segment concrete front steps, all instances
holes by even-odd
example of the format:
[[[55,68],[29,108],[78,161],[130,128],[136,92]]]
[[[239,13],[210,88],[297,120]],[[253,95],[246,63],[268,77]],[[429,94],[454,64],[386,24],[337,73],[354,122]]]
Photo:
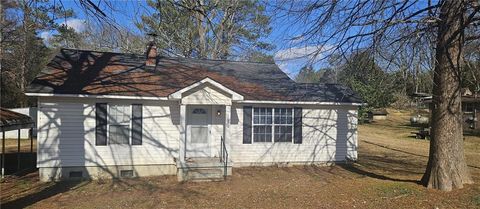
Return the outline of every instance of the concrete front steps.
[[[209,181],[222,181],[225,179],[224,174],[224,163],[220,162],[220,158],[189,158],[182,164],[181,162],[177,162],[177,176],[179,181],[192,181],[196,182]],[[227,176],[232,175],[232,164],[233,163],[229,162],[227,168]]]

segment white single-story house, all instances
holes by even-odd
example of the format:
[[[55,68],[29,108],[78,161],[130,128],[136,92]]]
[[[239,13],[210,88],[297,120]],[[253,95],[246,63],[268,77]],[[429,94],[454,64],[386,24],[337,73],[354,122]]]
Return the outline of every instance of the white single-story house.
[[[38,98],[37,164],[41,181],[46,181],[73,178],[93,178],[165,175],[178,175],[179,180],[198,179],[211,179],[231,174],[232,167],[299,164],[324,164],[357,160],[357,110],[362,101],[350,89],[338,84],[302,84],[294,82],[274,64],[235,61],[177,58],[158,56],[155,48],[150,45],[145,56],[129,54],[68,49],[62,49],[30,85],[26,94]]]

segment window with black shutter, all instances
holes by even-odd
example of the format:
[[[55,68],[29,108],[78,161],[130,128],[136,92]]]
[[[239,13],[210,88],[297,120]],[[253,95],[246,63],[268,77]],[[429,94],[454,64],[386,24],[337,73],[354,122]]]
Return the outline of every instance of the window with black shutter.
[[[118,104],[96,103],[96,146],[104,146],[108,144],[115,145],[113,144],[122,145],[142,145],[142,105],[140,104],[127,105],[123,104]]]
[[[109,118],[108,122],[109,126],[109,134],[108,138],[109,140],[108,144],[129,144],[130,142],[130,105],[110,104],[109,107],[109,113],[108,111]]]
[[[253,142],[257,143],[274,142],[294,142],[294,116],[292,108],[281,108],[259,107],[254,107],[252,112],[250,109],[253,118],[251,123],[252,129]]]

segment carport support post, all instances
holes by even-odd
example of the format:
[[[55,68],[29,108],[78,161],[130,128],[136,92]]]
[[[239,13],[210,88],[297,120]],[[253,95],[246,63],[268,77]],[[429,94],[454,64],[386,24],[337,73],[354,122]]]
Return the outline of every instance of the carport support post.
[[[4,173],[5,161],[5,139],[6,141],[5,136],[5,131],[2,131],[2,154],[1,169],[1,174],[2,178],[4,177]]]
[[[30,128],[29,132],[30,144],[30,152],[33,153],[33,128]]]
[[[21,147],[20,143],[21,133],[21,129],[18,129],[17,147],[17,173],[20,169],[20,147]]]

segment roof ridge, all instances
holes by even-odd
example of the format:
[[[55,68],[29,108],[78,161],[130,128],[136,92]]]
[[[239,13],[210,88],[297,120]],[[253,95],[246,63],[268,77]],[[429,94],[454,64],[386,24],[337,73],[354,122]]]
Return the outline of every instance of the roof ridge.
[[[59,49],[61,50],[59,51],[64,50],[77,51],[90,52],[107,53],[113,54],[126,55],[131,55],[144,56],[139,54],[133,53],[116,52],[111,51],[107,51],[93,50],[86,49],[70,48],[65,48],[63,47]]]
[[[296,82],[297,84],[304,85],[331,85],[344,86],[343,84],[339,83],[330,83],[326,82],[310,83],[300,82]]]
[[[276,63],[272,62],[273,63],[263,62],[246,61],[236,60],[230,60],[224,59],[226,60],[218,59],[197,58],[183,57],[178,56],[178,57],[162,55],[158,55],[157,57],[161,58],[174,59],[195,60],[211,61],[218,62],[233,62],[242,63],[259,64],[272,65],[276,65]],[[65,48],[63,47],[59,49],[61,50],[82,51],[87,52],[91,52],[106,53],[122,55],[128,55],[145,56],[142,54],[133,53],[117,52],[110,51],[92,50],[87,49],[69,48]]]
[[[265,62],[260,62],[250,61],[232,60],[227,60],[217,59],[199,58],[193,58],[181,57],[177,57],[165,56],[163,55],[159,57],[161,57],[173,59],[177,59],[194,60],[212,61],[217,62],[233,62],[242,63],[257,64],[274,65],[276,65],[276,63],[272,62],[273,63]]]

